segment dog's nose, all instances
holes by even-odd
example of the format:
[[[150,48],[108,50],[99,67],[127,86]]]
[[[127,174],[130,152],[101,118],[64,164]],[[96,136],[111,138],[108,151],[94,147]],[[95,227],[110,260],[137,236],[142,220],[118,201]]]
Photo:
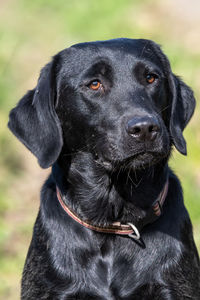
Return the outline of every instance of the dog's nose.
[[[135,138],[136,140],[141,141],[154,141],[157,136],[160,130],[159,124],[155,117],[150,117],[147,116],[143,117],[136,117],[128,121],[126,128],[128,134]]]

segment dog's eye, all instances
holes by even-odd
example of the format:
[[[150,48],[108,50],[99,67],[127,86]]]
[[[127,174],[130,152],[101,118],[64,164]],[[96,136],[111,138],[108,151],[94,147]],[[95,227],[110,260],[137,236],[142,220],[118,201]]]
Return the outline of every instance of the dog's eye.
[[[146,80],[148,84],[151,84],[158,78],[157,75],[151,73],[146,75]]]
[[[95,91],[100,89],[102,86],[101,82],[97,80],[92,81],[89,85],[89,88]]]

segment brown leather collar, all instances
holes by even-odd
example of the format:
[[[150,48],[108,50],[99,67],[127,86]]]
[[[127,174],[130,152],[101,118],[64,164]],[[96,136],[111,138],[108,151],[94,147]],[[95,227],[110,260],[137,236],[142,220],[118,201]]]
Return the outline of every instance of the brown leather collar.
[[[57,186],[56,185],[57,197],[62,207],[69,216],[77,222],[83,226],[94,231],[96,231],[102,233],[114,234],[121,235],[125,235],[137,240],[141,239],[140,238],[140,234],[139,231],[136,226],[131,223],[123,224],[119,222],[115,222],[108,226],[104,227],[97,226],[93,225],[88,222],[82,220],[64,203],[62,199],[62,196]],[[151,209],[151,213],[154,219],[154,222],[161,214],[163,205],[167,195],[168,189],[168,184],[169,186],[168,180],[167,180],[163,189],[156,200],[153,204]],[[148,222],[151,223],[152,221]]]

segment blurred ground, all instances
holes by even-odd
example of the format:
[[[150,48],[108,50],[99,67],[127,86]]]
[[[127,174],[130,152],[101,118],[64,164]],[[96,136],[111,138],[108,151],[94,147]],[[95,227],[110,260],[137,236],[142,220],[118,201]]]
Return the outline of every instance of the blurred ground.
[[[200,0],[167,0],[163,1],[153,0],[108,0],[95,1],[89,0],[60,0],[56,1],[52,0],[9,0],[5,1],[1,0],[0,5],[0,154],[0,285],[0,299],[14,300],[19,298],[20,279],[26,253],[30,242],[32,229],[39,205],[39,190],[49,171],[40,169],[35,159],[11,134],[6,128],[8,112],[26,91],[34,87],[41,67],[50,60],[50,57],[60,50],[78,42],[106,39],[119,37],[144,38],[150,38],[162,45],[171,62],[173,71],[180,76],[194,89],[197,101],[200,97]],[[186,205],[190,213],[193,222],[196,242],[200,251],[200,142],[199,117],[200,107],[198,103],[196,112],[185,134],[188,142],[188,158],[184,157],[174,151],[170,164],[179,176],[183,184]]]

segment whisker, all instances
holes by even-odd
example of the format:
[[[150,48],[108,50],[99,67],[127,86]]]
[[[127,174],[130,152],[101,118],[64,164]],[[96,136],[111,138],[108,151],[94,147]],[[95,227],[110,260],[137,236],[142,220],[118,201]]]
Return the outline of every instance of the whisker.
[[[165,108],[159,111],[159,115],[161,113],[170,107],[172,105],[167,105]]]

